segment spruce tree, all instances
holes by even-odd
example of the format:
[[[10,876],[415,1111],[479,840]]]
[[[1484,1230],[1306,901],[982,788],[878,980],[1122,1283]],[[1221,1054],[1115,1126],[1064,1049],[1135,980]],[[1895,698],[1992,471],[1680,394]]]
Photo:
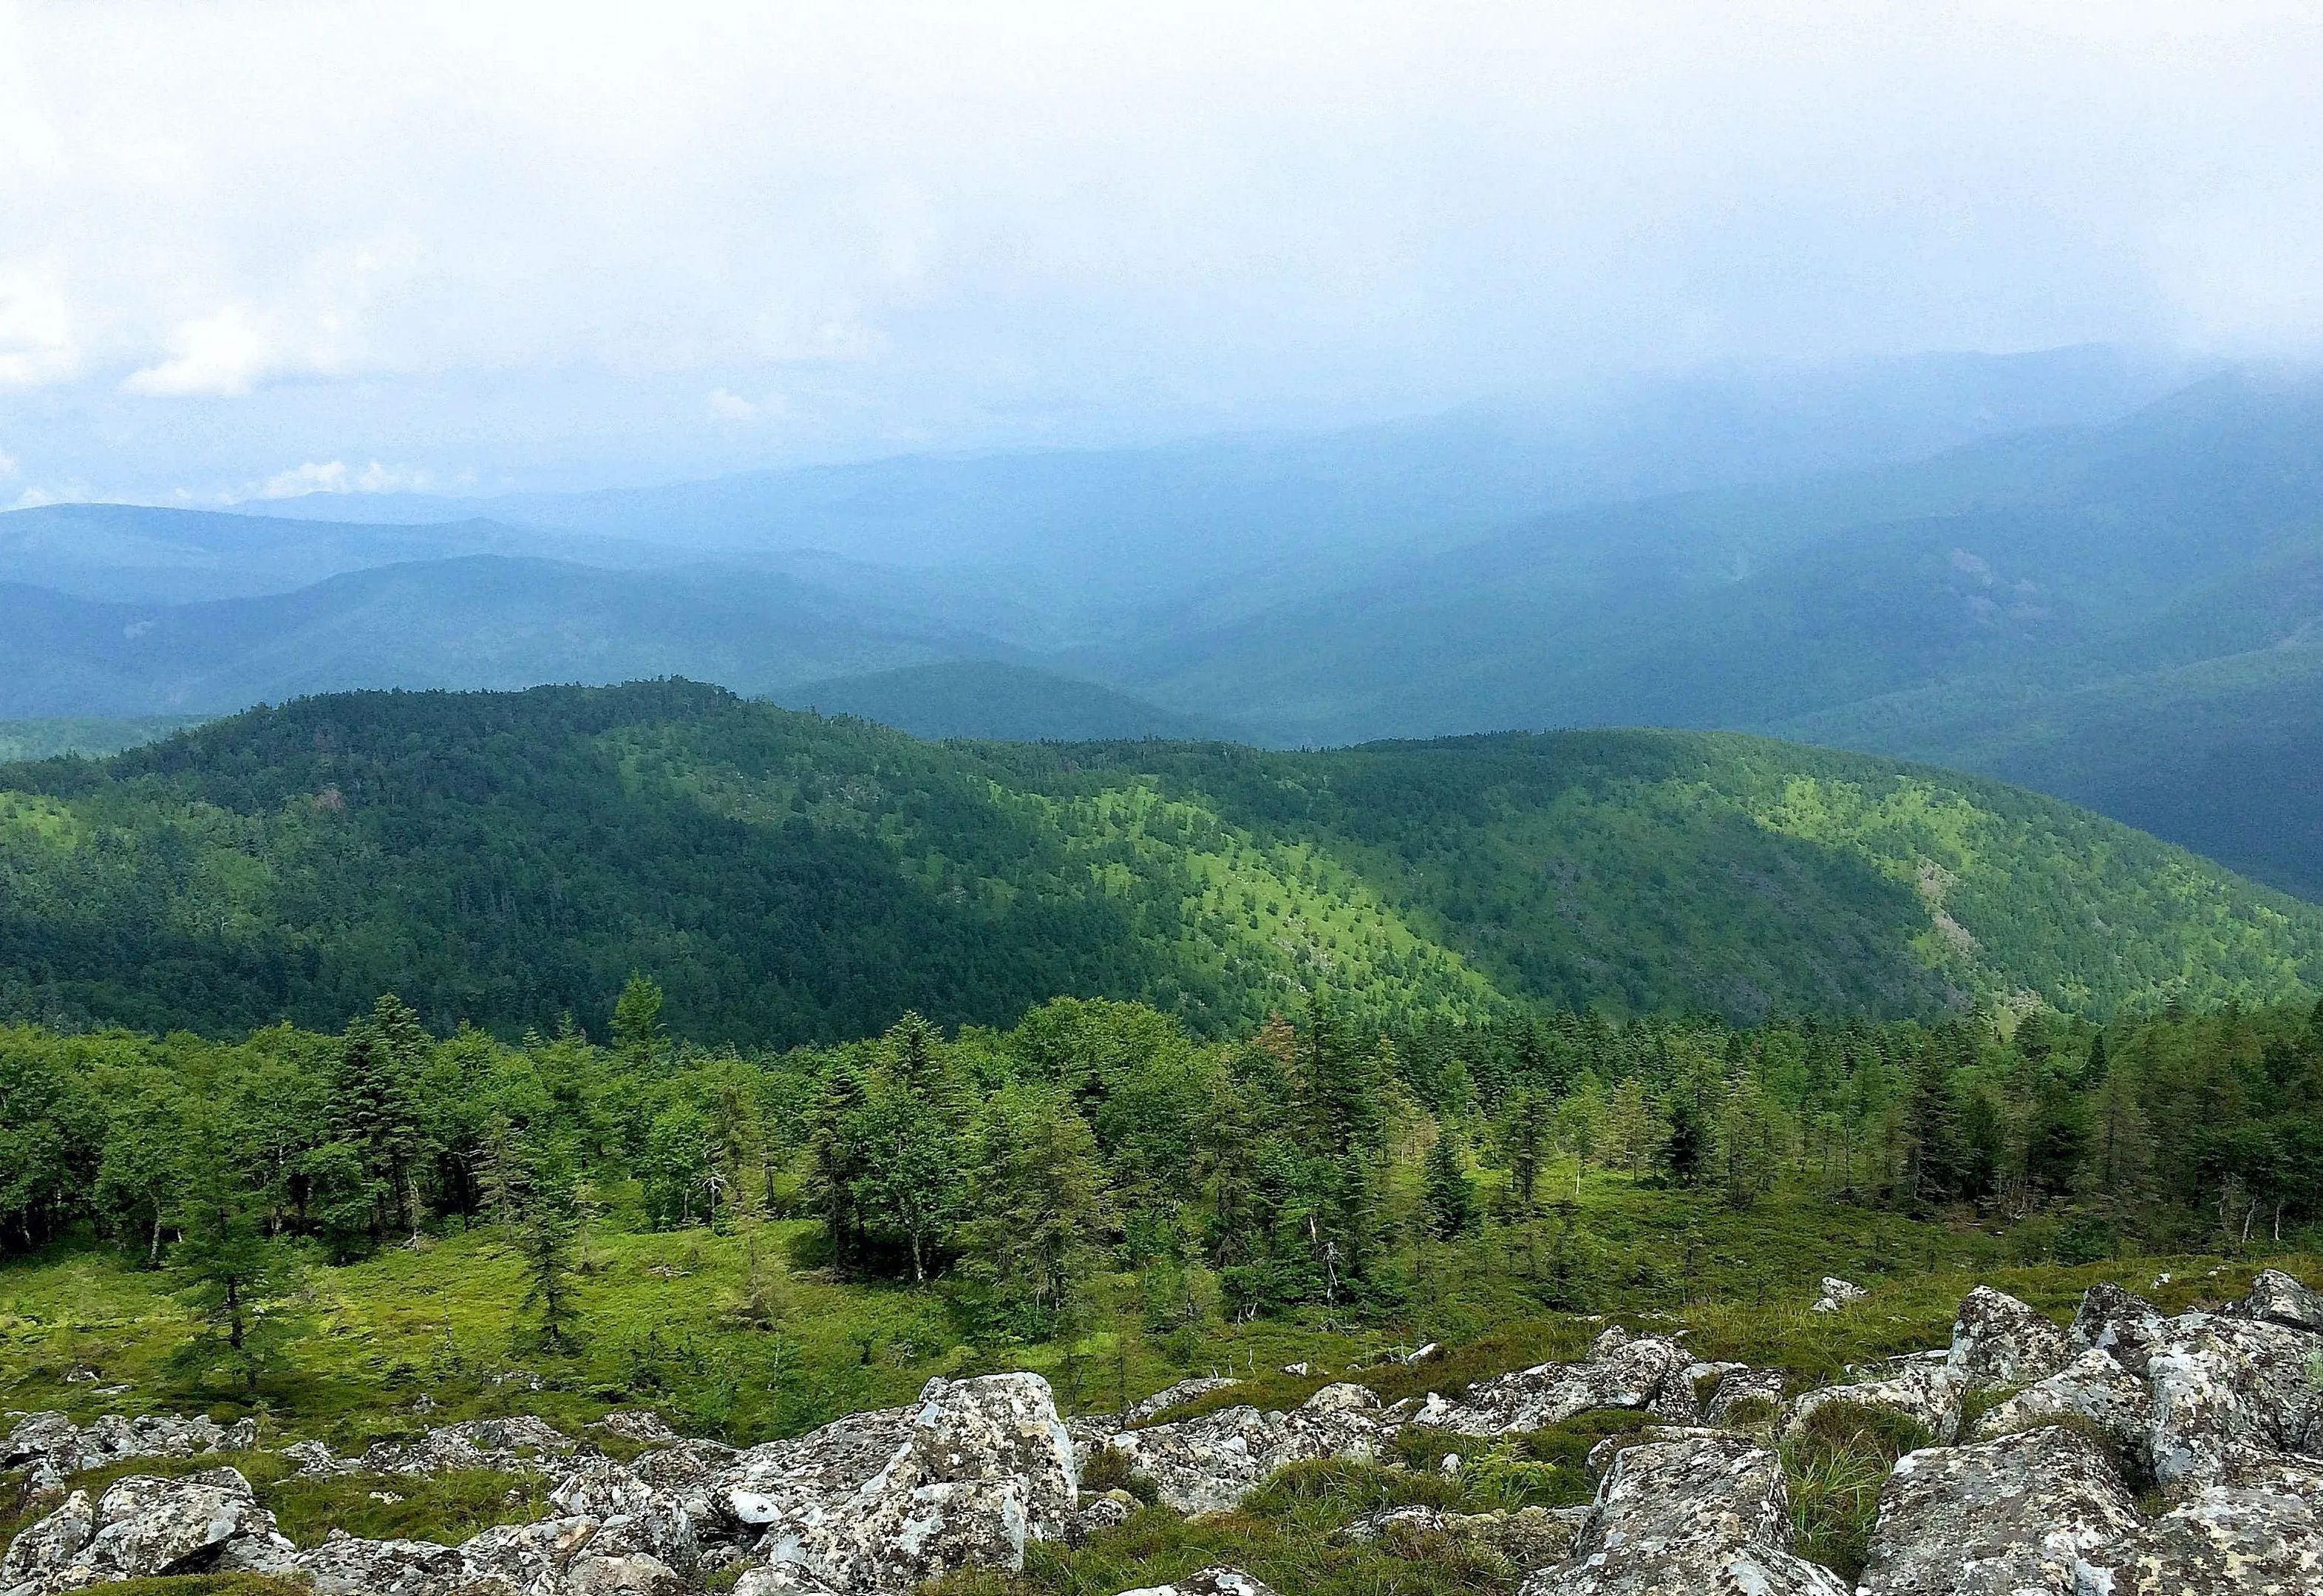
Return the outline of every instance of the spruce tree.
[[[527,1150],[515,1237],[528,1286],[520,1307],[535,1316],[535,1335],[540,1349],[556,1354],[579,1350],[578,1309],[574,1253],[581,1219],[575,1173],[565,1150],[554,1143]]]
[[[1424,1194],[1429,1228],[1437,1240],[1452,1240],[1472,1229],[1476,1221],[1476,1204],[1472,1182],[1463,1166],[1456,1139],[1448,1127],[1439,1132],[1427,1156],[1424,1169]]]
[[[205,1330],[178,1355],[182,1367],[226,1370],[252,1391],[288,1334],[287,1322],[276,1312],[296,1277],[294,1261],[284,1243],[266,1234],[264,1199],[234,1157],[229,1133],[207,1110],[197,1112],[188,1124],[181,1152],[181,1197],[176,1217],[181,1236],[170,1259],[179,1281],[179,1296],[199,1316]]]

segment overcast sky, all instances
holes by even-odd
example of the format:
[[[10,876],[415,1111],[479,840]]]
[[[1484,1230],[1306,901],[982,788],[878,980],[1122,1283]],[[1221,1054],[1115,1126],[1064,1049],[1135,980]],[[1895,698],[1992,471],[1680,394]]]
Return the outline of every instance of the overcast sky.
[[[1515,4],[758,4],[751,5],[0,3],[0,506],[72,495],[219,498],[311,487],[577,487],[917,448],[1145,437],[1247,426],[1326,424],[1647,371],[1950,349],[2010,351],[2096,340],[2216,353],[2315,355],[2323,337],[2323,8],[2309,3]]]

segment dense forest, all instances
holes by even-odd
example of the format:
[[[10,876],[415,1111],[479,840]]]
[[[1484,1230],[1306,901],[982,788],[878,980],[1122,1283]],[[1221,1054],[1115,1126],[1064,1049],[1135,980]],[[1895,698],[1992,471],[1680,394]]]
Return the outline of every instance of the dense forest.
[[[275,1025],[234,1041],[17,1028],[0,1034],[0,1246],[19,1252],[85,1233],[145,1267],[173,1264],[216,1334],[197,1344],[256,1378],[300,1261],[342,1262],[413,1238],[498,1223],[526,1261],[528,1317],[552,1346],[584,1335],[573,1306],[574,1236],[586,1218],[611,1214],[631,1228],[745,1230],[767,1218],[813,1219],[806,1265],[939,1288],[960,1333],[987,1344],[1048,1340],[1072,1327],[1092,1277],[1128,1275],[1150,1331],[1299,1311],[1354,1322],[1400,1310],[1432,1244],[1497,1234],[1544,1307],[1582,1310],[1602,1294],[1707,1291],[1703,1268],[1653,1281],[1612,1264],[1571,1203],[1585,1173],[1697,1192],[1740,1211],[1781,1194],[1908,1215],[1979,1211],[2014,1227],[2025,1261],[2082,1262],[2118,1252],[2276,1245],[2323,1217],[2323,1007],[2165,1014],[2106,1026],[2007,1009],[1938,1025],[1788,1022],[1738,1030],[1709,1019],[1609,1022],[1590,1014],[1362,1032],[1325,1004],[1235,1037],[1201,1041],[1152,1007],[1099,1000],[1053,999],[1007,1029],[943,1031],[910,1014],[877,1038],[751,1054],[672,1041],[657,986],[639,976],[622,990],[601,1045],[574,1029],[507,1044],[472,1029],[439,1039],[390,995],[332,1035]]]
[[[1805,1012],[1933,1021],[2001,1002],[2108,1018],[2186,1005],[2309,1002],[2323,986],[2323,913],[2086,812],[1973,777],[1730,735],[1634,731],[1494,736],[1299,754],[1202,743],[927,744],[864,722],[786,711],[683,681],[508,693],[351,693],[256,710],[112,757],[0,766],[0,1014],[63,1031],[109,1024],[225,1037],[282,1021],[325,1030],[391,989],[439,1034],[470,1023],[507,1042],[588,1012],[633,968],[657,972],[682,1036],[764,1048],[877,1033],[908,1008],[943,1026],[1004,1024],[1057,994],[1146,1003],[1207,1040],[1238,1035],[1327,991],[1371,1033],[1569,1010],[1623,1016],[1700,1013],[1743,1024]]]

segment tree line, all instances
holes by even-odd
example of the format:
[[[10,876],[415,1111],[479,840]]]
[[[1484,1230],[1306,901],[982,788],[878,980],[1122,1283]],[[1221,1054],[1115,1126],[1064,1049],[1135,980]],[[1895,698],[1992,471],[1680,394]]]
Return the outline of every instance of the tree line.
[[[594,1040],[575,1024],[505,1042],[470,1028],[438,1037],[391,995],[331,1035],[276,1024],[227,1043],[186,1036],[0,1029],[0,1251],[98,1243],[153,1269],[172,1269],[208,1329],[195,1353],[250,1374],[289,1324],[289,1279],[429,1233],[497,1225],[526,1265],[528,1331],[553,1350],[582,1335],[572,1273],[574,1239],[591,1221],[657,1229],[812,1221],[782,1233],[798,1264],[942,1289],[971,1334],[991,1342],[1059,1336],[1086,1318],[1094,1278],[1128,1280],[1154,1326],[1305,1310],[1347,1321],[1394,1309],[1426,1248],[1570,1207],[1593,1177],[1684,1188],[1744,1208],[1780,1190],[1925,1215],[1963,1204],[2013,1218],[2052,1214],[2070,1261],[2137,1242],[2239,1246],[2323,1219],[2323,1007],[2165,1013],[2103,1028],[2044,1011],[1994,1010],[1936,1025],[1789,1019],[1742,1029],[1699,1016],[1621,1021],[1574,1013],[1373,1031],[1319,999],[1233,1040],[1199,1040],[1167,1014],[1129,1002],[1060,997],[1006,1027],[943,1030],[908,1013],[877,1037],[761,1054],[673,1041],[654,981],[629,980]]]

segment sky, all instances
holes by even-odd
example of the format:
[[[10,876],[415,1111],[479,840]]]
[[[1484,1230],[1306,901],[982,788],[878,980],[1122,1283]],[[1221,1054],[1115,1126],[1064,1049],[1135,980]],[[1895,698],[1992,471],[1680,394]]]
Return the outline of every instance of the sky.
[[[2094,341],[2213,356],[2315,358],[2323,332],[2323,6],[2254,3],[1551,4],[982,4],[630,5],[0,3],[0,508],[89,496],[206,504],[315,491],[478,492],[664,481],[772,464],[925,450],[1140,440],[1236,428],[1335,426],[1512,392],[1569,394],[1639,374],[1835,362],[1928,350],[2020,351]]]

